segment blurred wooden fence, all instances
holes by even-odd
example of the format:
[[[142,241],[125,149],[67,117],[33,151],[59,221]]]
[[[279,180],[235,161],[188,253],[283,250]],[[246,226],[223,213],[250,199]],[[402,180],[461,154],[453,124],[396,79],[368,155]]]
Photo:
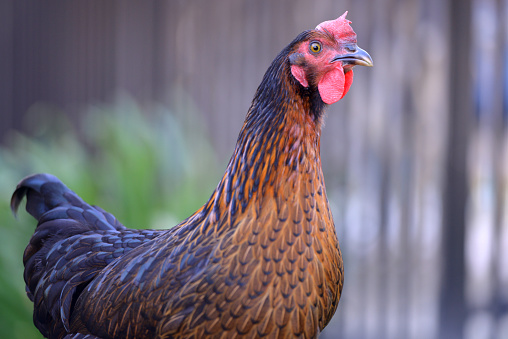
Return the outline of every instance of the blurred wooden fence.
[[[119,90],[129,94],[142,104],[163,103],[182,116],[194,109],[205,122],[221,161],[226,163],[255,89],[273,57],[300,32],[348,11],[361,46],[373,56],[375,68],[355,70],[355,85],[343,101],[330,107],[321,145],[326,182],[345,259],[346,283],[338,312],[322,338],[466,338],[471,339],[508,338],[508,134],[505,129],[508,110],[508,0],[401,0],[237,1],[13,1],[0,2],[0,136],[12,129],[30,131],[30,113],[39,102],[49,103],[76,118],[87,105],[111,100]]]

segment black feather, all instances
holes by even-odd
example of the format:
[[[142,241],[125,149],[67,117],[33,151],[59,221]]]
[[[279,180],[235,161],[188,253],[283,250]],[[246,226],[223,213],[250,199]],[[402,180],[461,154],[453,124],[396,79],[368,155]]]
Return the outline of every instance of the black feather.
[[[128,230],[110,214],[100,208],[88,204],[68,188],[57,178],[48,174],[37,174],[23,179],[18,185],[11,199],[11,209],[15,214],[23,198],[27,197],[26,209],[39,222],[24,255],[25,270],[24,276],[27,287],[27,294],[34,303],[34,323],[44,336],[50,337],[57,336],[68,331],[74,305],[85,287],[100,271],[114,260],[140,245],[157,237],[159,232],[150,230]],[[85,338],[78,334],[66,338]],[[86,338],[97,338],[88,336]]]

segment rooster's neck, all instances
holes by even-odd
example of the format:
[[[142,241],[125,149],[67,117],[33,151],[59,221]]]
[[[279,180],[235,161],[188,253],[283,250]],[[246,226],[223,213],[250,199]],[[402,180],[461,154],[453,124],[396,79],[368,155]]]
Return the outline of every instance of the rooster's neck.
[[[318,187],[321,198],[320,202],[327,207],[320,157],[320,135],[323,104],[321,100],[317,108],[312,93],[298,84],[291,75],[287,62],[282,62],[271,66],[259,87],[239,136],[235,150],[223,177],[208,203],[204,207],[206,213],[215,213],[217,219],[224,219],[224,213],[228,214],[228,219],[234,219],[246,211],[249,206],[255,205],[258,210],[268,200],[293,199],[300,191],[302,185]]]

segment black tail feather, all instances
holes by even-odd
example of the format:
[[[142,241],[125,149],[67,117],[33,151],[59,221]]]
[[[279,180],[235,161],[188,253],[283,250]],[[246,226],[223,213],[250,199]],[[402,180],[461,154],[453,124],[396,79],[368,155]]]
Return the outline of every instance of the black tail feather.
[[[38,222],[35,232],[25,250],[23,259],[25,266],[24,278],[27,286],[27,294],[34,303],[34,323],[45,337],[61,337],[70,332],[69,323],[74,302],[86,285],[105,267],[114,260],[141,244],[158,236],[158,232],[149,230],[131,230],[126,228],[111,214],[98,207],[89,205],[54,176],[47,174],[36,174],[25,178],[19,183],[11,199],[11,209],[15,215],[23,198],[27,197],[26,209]],[[71,338],[82,338],[78,335]]]
[[[28,200],[26,208],[31,215],[38,220],[40,216],[49,210],[57,204],[58,204],[58,200],[52,199],[52,202],[49,198],[49,194],[48,196],[43,195],[43,190],[47,191],[51,189],[54,191],[59,192],[69,191],[67,187],[61,183],[59,179],[49,174],[34,174],[36,175],[29,176],[21,180],[11,198],[11,209],[15,216],[22,200],[26,195]]]
[[[41,173],[29,176],[21,180],[12,196],[10,207],[15,216],[20,204],[24,197],[27,196],[26,210],[30,214],[41,224],[46,221],[58,219],[70,219],[78,221],[83,225],[88,225],[92,231],[100,229],[105,230],[111,229],[122,230],[126,228],[118,222],[114,216],[100,208],[95,206],[91,206],[84,201],[76,194],[68,188],[56,177],[49,174]]]

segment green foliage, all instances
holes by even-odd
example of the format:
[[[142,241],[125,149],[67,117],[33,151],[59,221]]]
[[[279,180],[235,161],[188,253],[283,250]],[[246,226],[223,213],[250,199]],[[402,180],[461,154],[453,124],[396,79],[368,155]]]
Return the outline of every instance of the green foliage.
[[[90,108],[79,120],[76,125],[71,124],[65,115],[49,107],[39,105],[31,109],[29,120],[33,126],[33,138],[13,132],[9,137],[9,148],[0,149],[0,228],[1,232],[0,263],[0,338],[37,338],[41,337],[32,322],[32,304],[26,296],[23,275],[22,254],[35,227],[35,221],[21,207],[16,221],[10,212],[8,202],[17,182],[25,176],[37,172],[46,172],[56,175],[70,188],[91,204],[98,205],[112,213],[126,226],[134,228],[168,228],[175,225],[200,207],[209,197],[219,176],[216,159],[207,139],[205,130],[193,114],[187,113],[184,119],[178,119],[165,108],[157,106],[142,110],[126,97],[113,105]]]

